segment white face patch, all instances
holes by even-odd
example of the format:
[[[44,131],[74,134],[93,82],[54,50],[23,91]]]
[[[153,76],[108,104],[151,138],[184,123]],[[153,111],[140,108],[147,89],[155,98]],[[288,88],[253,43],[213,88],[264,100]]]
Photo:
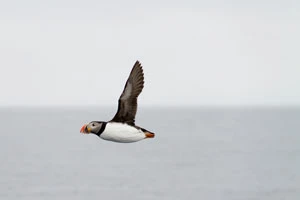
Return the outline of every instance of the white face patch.
[[[122,100],[126,100],[127,99],[131,96],[132,88],[132,84],[128,82],[126,86],[124,94],[121,98]]]

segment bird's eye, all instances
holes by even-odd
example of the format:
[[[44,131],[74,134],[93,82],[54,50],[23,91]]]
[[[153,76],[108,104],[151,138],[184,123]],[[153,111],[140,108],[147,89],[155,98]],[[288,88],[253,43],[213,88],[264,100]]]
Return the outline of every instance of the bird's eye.
[[[92,124],[92,126],[95,126],[95,124]]]

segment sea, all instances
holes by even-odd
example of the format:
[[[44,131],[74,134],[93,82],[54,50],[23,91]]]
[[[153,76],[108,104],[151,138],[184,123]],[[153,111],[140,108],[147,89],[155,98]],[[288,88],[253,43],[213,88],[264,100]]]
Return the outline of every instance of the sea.
[[[122,199],[139,200],[161,199],[170,200],[199,200],[300,200],[300,107],[152,107],[139,107],[136,119],[136,124],[155,133],[155,138],[129,144],[115,143],[103,140],[94,135],[84,135],[79,132],[83,124],[95,120],[103,121],[110,120],[115,114],[116,108],[86,107],[77,108],[67,107],[0,107],[0,199],[7,200],[46,200],[50,199],[60,200],[103,199],[118,200]]]

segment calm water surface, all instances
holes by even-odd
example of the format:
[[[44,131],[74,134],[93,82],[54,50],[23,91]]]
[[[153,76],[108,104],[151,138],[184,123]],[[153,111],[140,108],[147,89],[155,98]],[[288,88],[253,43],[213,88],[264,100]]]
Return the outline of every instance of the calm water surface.
[[[204,108],[174,109],[140,108],[136,119],[137,124],[156,133],[156,137],[136,143],[128,144],[113,143],[99,139],[94,135],[83,135],[78,132],[83,124],[92,120],[108,120],[112,118],[115,112],[115,108],[109,109],[98,108],[94,110],[86,108],[79,109],[63,108],[1,108],[0,113],[1,128],[0,137],[0,199],[12,200],[27,199],[62,199],[66,200],[83,199],[111,199],[115,200],[124,199],[138,200],[143,199],[172,199],[247,200],[257,199],[272,200],[282,199],[295,200],[300,199],[300,108]]]

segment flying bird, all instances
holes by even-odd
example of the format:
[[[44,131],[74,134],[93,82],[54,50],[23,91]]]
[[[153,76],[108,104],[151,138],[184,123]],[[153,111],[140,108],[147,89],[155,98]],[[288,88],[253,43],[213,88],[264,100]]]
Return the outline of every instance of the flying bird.
[[[137,99],[142,90],[144,86],[144,75],[142,67],[138,60],[134,65],[128,78],[122,93],[118,101],[118,110],[113,119],[107,122],[103,121],[93,121],[89,123],[82,126],[80,132],[84,134],[88,134],[92,133],[98,136],[103,139],[115,142],[126,143],[136,142],[142,140],[146,138],[154,138],[155,134],[145,129],[135,125],[135,117],[137,110]]]

